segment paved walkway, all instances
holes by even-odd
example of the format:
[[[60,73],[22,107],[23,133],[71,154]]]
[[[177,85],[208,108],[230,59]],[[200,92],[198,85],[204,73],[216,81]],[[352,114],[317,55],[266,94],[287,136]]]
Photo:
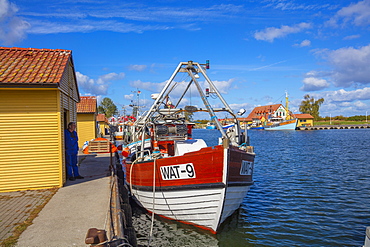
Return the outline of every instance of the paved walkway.
[[[58,190],[33,221],[33,223],[23,232],[19,238],[17,246],[22,247],[33,247],[46,246],[50,247],[77,246],[86,246],[85,241],[86,234],[89,228],[93,228],[104,229],[106,224],[106,218],[109,207],[110,183],[110,175],[109,171],[110,159],[110,154],[86,155],[81,154],[78,159],[82,160],[80,167],[80,174],[86,178],[73,181],[67,181],[66,185]],[[24,191],[18,192],[0,193],[0,242],[11,235],[16,225],[23,222],[29,217],[31,212],[38,206],[43,204],[53,193],[51,190],[39,190],[35,191]]]
[[[44,204],[53,194],[53,190],[35,190],[33,191],[25,191],[4,193],[0,193],[0,241],[9,237],[12,236],[12,233],[15,227],[22,223],[30,217],[32,213]]]

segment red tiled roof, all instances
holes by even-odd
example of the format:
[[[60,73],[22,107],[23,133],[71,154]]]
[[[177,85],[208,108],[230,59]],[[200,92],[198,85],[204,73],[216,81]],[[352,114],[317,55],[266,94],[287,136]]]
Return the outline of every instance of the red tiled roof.
[[[101,122],[107,122],[108,124],[108,121],[106,117],[105,118],[105,114],[98,114],[96,120],[96,121]]]
[[[95,96],[80,96],[80,101],[81,102],[77,103],[77,113],[95,113],[97,109],[97,100]]]
[[[312,115],[308,114],[295,114],[295,117],[299,119],[314,119],[314,117]]]
[[[273,112],[277,110],[283,104],[273,104],[275,105],[270,105],[255,107],[251,112],[246,119],[248,121],[252,121],[254,119],[259,118],[267,113]],[[257,115],[258,112],[261,115]]]
[[[53,49],[16,48],[0,47],[0,85],[9,84],[30,84],[35,85],[56,84],[60,82],[64,71],[72,54],[71,50]]]

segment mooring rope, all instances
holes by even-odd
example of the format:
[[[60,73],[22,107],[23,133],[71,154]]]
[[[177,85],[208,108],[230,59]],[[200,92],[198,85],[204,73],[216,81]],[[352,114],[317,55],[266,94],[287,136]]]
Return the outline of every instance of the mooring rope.
[[[157,159],[161,157],[161,154],[157,146],[154,147],[154,151],[152,154],[153,159],[154,157],[153,170],[153,194],[152,207],[152,211],[151,224],[149,237],[148,246],[149,247],[153,236],[154,217],[155,213],[154,214],[155,206],[155,197],[156,175],[156,163]]]

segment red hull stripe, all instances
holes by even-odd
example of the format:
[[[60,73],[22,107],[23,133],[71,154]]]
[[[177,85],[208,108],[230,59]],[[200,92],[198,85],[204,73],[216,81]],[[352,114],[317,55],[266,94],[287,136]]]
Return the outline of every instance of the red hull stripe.
[[[231,182],[248,183],[253,183],[252,179],[252,175],[241,175],[240,172],[242,161],[254,162],[254,155],[245,152],[237,148],[231,147],[228,150],[228,164],[224,164],[224,148],[221,146],[216,146],[214,147],[208,147],[196,152],[187,153],[181,156],[177,156],[159,159],[156,162],[155,170],[156,174],[156,185],[162,187],[191,186],[199,186],[203,184],[213,184],[224,183],[223,179],[224,165],[228,165],[227,177],[227,181]],[[128,162],[126,163],[127,181],[133,185],[147,187],[152,187],[153,183],[153,172],[154,160],[144,162],[139,162],[134,165]],[[194,178],[188,179],[163,179],[161,173],[161,167],[166,167],[181,164],[192,164],[194,171]]]

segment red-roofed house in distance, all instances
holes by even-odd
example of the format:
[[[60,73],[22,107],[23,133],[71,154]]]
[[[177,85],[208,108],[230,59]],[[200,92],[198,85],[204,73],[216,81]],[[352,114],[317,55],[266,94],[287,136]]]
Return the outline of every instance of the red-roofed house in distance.
[[[274,105],[259,106],[254,108],[248,116],[247,118],[246,118],[248,122],[251,122],[256,125],[261,125],[271,119],[279,119],[284,120],[288,119],[292,117],[290,112],[281,104],[272,104]]]
[[[79,139],[79,147],[82,148],[84,143],[93,139],[97,138],[97,98],[94,96],[80,96],[81,100],[77,105],[77,131]]]
[[[64,131],[69,121],[76,121],[76,104],[80,99],[71,51],[59,49],[45,49],[0,47],[0,192],[41,189],[63,186],[66,180],[64,141]]]
[[[254,108],[247,118],[247,122],[252,122],[250,128],[270,130],[295,130],[297,127],[297,119],[294,114],[290,111],[288,106],[289,104],[288,94],[286,91],[285,96],[285,106],[281,104],[275,104],[263,106],[259,106]]]

